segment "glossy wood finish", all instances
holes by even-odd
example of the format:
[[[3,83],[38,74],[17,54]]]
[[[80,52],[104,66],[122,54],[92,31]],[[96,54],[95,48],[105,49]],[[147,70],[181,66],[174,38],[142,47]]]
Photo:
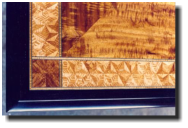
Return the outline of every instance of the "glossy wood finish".
[[[77,3],[72,2],[68,3],[62,3],[62,52],[63,57],[98,57],[105,58],[103,57],[114,58],[134,58],[165,59],[175,59],[175,3],[165,3],[161,2],[155,3],[134,2],[134,3],[129,2],[119,3]]]
[[[51,3],[47,2],[33,2],[31,8],[31,47],[32,54],[30,58],[32,63],[30,63],[31,67],[30,82],[30,89],[85,89],[95,89],[114,88],[175,88],[175,7],[175,3],[171,2],[85,2],[64,2],[60,3],[56,2]]]
[[[178,44],[176,49],[176,85],[177,89],[109,89],[111,90],[106,89],[98,90],[94,89],[82,90],[42,90],[42,89],[35,91],[29,89],[29,72],[32,70],[29,70],[29,30],[29,3],[25,2],[19,3],[15,3],[7,2],[7,18],[6,51],[6,109],[7,115],[13,115],[16,111],[20,111],[23,116],[23,111],[36,111],[44,113],[48,110],[73,109],[88,109],[99,108],[105,106],[110,108],[119,106],[119,107],[123,108],[122,106],[128,107],[141,106],[159,107],[176,106],[176,116],[171,117],[161,116],[157,116],[157,119],[175,118],[179,118],[179,109],[178,101],[180,101],[178,96],[180,84],[181,83],[179,78],[181,77],[179,68],[180,66],[180,61]],[[177,23],[176,21],[177,29],[177,45],[179,39],[180,25],[180,14],[181,10],[176,10],[177,17]],[[126,118],[155,118],[146,116],[142,117],[131,117]],[[16,21],[18,22],[11,22]]]

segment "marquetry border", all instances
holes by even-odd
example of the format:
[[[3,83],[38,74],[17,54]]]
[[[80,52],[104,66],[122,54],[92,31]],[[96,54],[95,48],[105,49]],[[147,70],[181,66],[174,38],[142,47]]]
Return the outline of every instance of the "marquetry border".
[[[29,84],[30,90],[83,90],[89,90],[94,89],[92,90],[107,89],[150,89],[169,88],[175,88],[175,84],[174,86],[135,86],[113,87],[63,87],[62,83],[63,79],[62,78],[63,74],[62,67],[62,61],[65,60],[79,60],[84,61],[88,60],[93,61],[136,61],[155,62],[175,62],[175,59],[135,59],[117,58],[83,58],[85,57],[80,58],[66,57],[62,57],[62,29],[61,8],[61,2],[58,2],[58,6],[59,26],[59,57],[33,57],[32,54],[32,2],[30,2],[30,9],[29,7],[30,15],[30,29],[30,33],[29,37],[30,37],[29,41],[30,45],[29,50],[29,71],[30,76]],[[59,72],[60,71],[59,75],[60,79],[60,87],[56,87],[54,88],[50,87],[46,87],[36,88],[32,87],[32,61],[33,59],[38,60],[59,60],[60,64],[59,66],[60,68]],[[175,71],[176,73],[176,68]]]

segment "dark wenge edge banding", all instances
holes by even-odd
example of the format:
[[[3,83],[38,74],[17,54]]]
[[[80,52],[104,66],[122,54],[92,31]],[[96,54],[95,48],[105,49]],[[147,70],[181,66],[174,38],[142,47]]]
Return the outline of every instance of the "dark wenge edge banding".
[[[28,90],[29,88],[29,3],[23,2],[6,2],[7,6],[6,11],[7,12],[6,17],[6,69],[6,111],[7,111],[11,108],[17,103],[20,98],[20,93],[24,94],[26,92],[21,91],[23,86],[27,86]]]
[[[120,105],[154,105],[160,107],[175,106],[175,90],[176,92],[176,99],[177,97],[176,105],[179,103],[177,96],[178,96],[179,85],[179,71],[178,67],[180,59],[176,58],[176,70],[178,74],[176,74],[176,89],[123,89],[107,90],[103,89],[99,90],[29,90],[29,3],[7,3],[7,20],[6,27],[7,25],[6,32],[6,52],[7,50],[6,57],[6,103],[6,111],[13,110],[17,108],[26,109],[33,107],[51,107],[55,108],[60,107],[79,107],[80,105],[90,107],[94,106],[113,105],[115,106]],[[47,100],[70,99],[104,99],[107,98],[113,98],[115,101],[107,101],[103,102],[96,100],[92,101],[88,101],[54,102],[37,103],[17,102],[23,100]],[[116,98],[135,98],[138,100],[127,100],[129,101],[121,100],[116,100]],[[153,98],[162,98],[159,100],[149,100],[151,99],[143,100],[139,100],[139,98],[148,98],[146,97]],[[178,57],[180,51],[177,51],[179,47],[179,43],[176,47],[176,53]],[[177,41],[176,39],[176,44],[178,43],[179,37],[176,35]],[[176,34],[179,32],[176,28]],[[178,109],[176,106],[176,110]]]

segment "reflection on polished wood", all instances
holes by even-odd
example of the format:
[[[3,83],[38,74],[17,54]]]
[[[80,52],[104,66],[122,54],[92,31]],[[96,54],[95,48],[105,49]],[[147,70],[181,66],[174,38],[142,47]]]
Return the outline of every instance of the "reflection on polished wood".
[[[98,57],[121,58],[139,58],[162,59],[175,59],[175,3],[162,2],[154,3],[135,2],[133,3],[129,2],[119,3],[105,3],[101,2],[97,3],[77,3],[72,2],[68,3],[62,3],[62,57]]]

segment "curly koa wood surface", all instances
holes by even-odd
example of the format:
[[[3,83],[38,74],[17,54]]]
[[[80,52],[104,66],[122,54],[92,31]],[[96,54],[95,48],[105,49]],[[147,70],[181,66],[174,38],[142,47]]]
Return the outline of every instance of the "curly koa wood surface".
[[[33,2],[30,6],[30,85],[30,89],[93,89],[142,88],[175,88],[175,31],[175,3],[171,2],[85,2],[64,2],[60,3],[56,2]]]
[[[62,3],[62,52],[64,57],[99,57],[122,58],[139,58],[162,59],[175,59],[175,3],[143,3],[135,2],[133,3],[125,2],[123,3]]]

